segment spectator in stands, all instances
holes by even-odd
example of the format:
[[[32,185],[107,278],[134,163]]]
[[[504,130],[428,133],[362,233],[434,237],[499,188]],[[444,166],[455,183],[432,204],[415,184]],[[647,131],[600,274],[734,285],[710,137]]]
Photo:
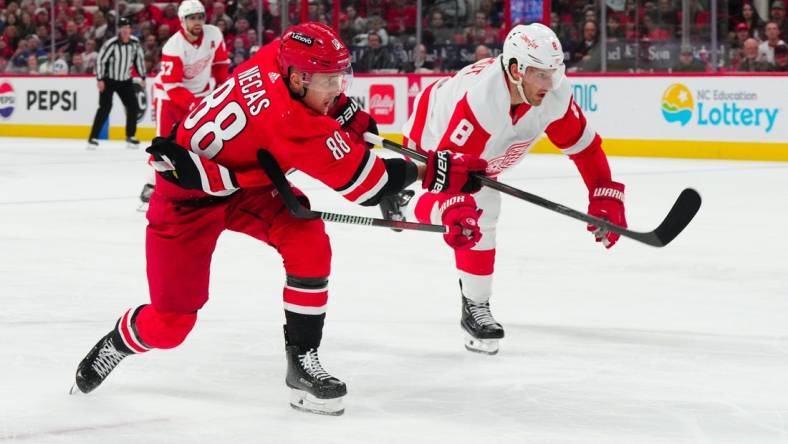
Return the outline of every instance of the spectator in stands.
[[[780,38],[783,40],[788,40],[788,20],[785,19],[785,2],[782,0],[776,0],[771,4],[770,15],[770,19],[777,24],[780,30]]]
[[[370,31],[367,36],[367,46],[362,57],[357,63],[359,72],[372,72],[376,70],[384,70],[397,69],[392,55],[388,49],[382,46],[381,38],[377,33]]]
[[[6,73],[8,68],[8,59],[4,57],[0,56],[0,73]],[[0,42],[0,45],[5,43],[4,42]]]
[[[452,42],[453,38],[452,30],[446,27],[443,18],[443,14],[439,11],[436,10],[430,14],[429,26],[424,30],[423,37],[424,42],[429,46],[434,45],[444,45]]]
[[[493,45],[497,43],[497,30],[493,28],[486,16],[483,12],[476,12],[474,15],[474,22],[465,31],[465,40],[468,45]]]
[[[348,45],[352,45],[357,44],[356,40],[356,36],[366,33],[367,29],[367,21],[365,18],[358,16],[356,8],[352,5],[348,5],[345,9],[345,13],[344,16],[340,17],[340,35],[345,43]]]
[[[665,30],[671,36],[675,35],[679,25],[678,12],[673,6],[670,0],[658,0],[657,3],[656,9],[653,15],[655,21],[661,29]]]
[[[384,25],[386,25],[381,16],[370,16],[368,22],[369,29],[367,33],[375,33],[380,37],[381,45],[385,47],[389,45],[389,37]]]
[[[670,32],[658,25],[652,14],[645,14],[643,17],[643,26],[644,30],[642,40],[656,42],[661,42],[670,40],[672,36]]]
[[[415,6],[415,2],[403,0],[393,0],[386,12],[385,18],[387,25],[387,32],[392,35],[400,35],[413,32],[415,30],[417,11]]]
[[[63,44],[65,47],[66,52],[70,55],[76,52],[77,48],[80,46],[84,47],[84,37],[78,33],[77,24],[73,21],[67,21],[66,28],[65,41]]]
[[[213,2],[212,8],[208,18],[207,19],[209,24],[217,25],[217,21],[224,20],[227,27],[231,27],[233,22],[229,15],[226,12],[226,7],[223,1],[217,1],[219,0]]]
[[[28,48],[28,52],[36,57],[39,64],[43,63],[47,60],[48,56],[47,57],[48,51],[41,44],[37,35],[32,34],[27,38]]]
[[[457,27],[463,27],[467,22],[468,6],[467,8],[466,0],[435,0],[434,5],[436,9],[442,12],[444,21],[450,26]]]
[[[744,42],[742,53],[743,56],[738,65],[735,71],[742,72],[756,72],[768,70],[769,66],[768,64],[757,60],[758,56],[758,41],[753,38],[750,38]]]
[[[431,73],[436,71],[434,62],[429,61],[426,47],[422,44],[418,44],[412,51],[412,61],[405,62],[402,66],[402,71],[408,73]]]
[[[155,28],[158,23],[163,15],[163,11],[159,7],[154,4],[154,0],[142,0],[143,7],[138,11],[136,15],[136,19],[137,23],[149,23]]]
[[[742,49],[745,41],[751,37],[747,24],[743,22],[739,22],[736,26],[734,35],[729,45],[730,49],[728,52],[728,57],[729,61],[728,66],[737,66],[739,61],[742,57]]]
[[[775,55],[775,64],[771,67],[770,71],[783,72],[788,72],[788,46],[785,44],[780,44],[774,49]]]
[[[475,48],[474,55],[474,62],[477,62],[484,59],[488,58],[492,55],[490,50],[487,46],[483,45],[479,45]]]
[[[35,75],[39,74],[39,67],[37,59],[33,54],[29,54],[25,62],[25,69],[22,70],[21,73],[25,73],[31,75]]]
[[[68,74],[69,68],[68,63],[66,60],[66,51],[65,47],[60,47],[55,55],[49,52],[48,58],[45,62],[39,65],[38,72],[41,74],[57,74],[59,75]]]
[[[624,39],[624,29],[621,24],[619,16],[615,14],[611,14],[607,16],[607,38],[609,42],[616,42]]]
[[[598,71],[601,63],[598,40],[599,40],[597,21],[591,20],[587,20],[583,25],[583,36],[581,41],[577,42],[573,45],[571,61],[578,71]]]
[[[143,51],[144,54],[159,54],[161,49],[159,45],[155,35],[151,34],[146,36],[142,43]]]
[[[96,40],[92,39],[87,39],[85,45],[85,50],[83,53],[83,57],[85,68],[87,73],[94,74],[96,66],[98,54],[96,50]]]
[[[176,3],[173,2],[166,5],[161,18],[158,22],[159,26],[158,31],[159,39],[162,44],[168,40],[170,36],[179,30],[180,26],[180,20],[177,15]],[[168,34],[162,39],[162,25],[167,25]]]
[[[672,72],[703,72],[707,71],[707,67],[705,63],[695,57],[694,55],[692,46],[688,45],[682,45],[678,61],[678,63],[672,68]]]
[[[96,43],[104,41],[107,36],[112,35],[109,32],[109,25],[107,21],[104,13],[97,11],[94,15],[94,27],[87,33],[86,38],[96,40]]]
[[[87,69],[84,62],[83,53],[79,52],[72,56],[71,66],[69,69],[69,74],[92,74]]]
[[[245,18],[238,18],[235,23],[235,35],[243,40],[245,49],[251,47],[251,42],[248,42],[248,37],[247,32],[250,28],[250,22]]]
[[[766,62],[770,64],[774,64],[774,49],[780,44],[785,44],[785,42],[780,39],[780,32],[778,24],[775,22],[771,21],[766,24],[764,33],[766,40],[759,45],[759,51],[758,60],[762,62]]]
[[[159,25],[157,32],[157,39],[160,45],[164,45],[169,38],[173,34],[169,25],[165,23]]]
[[[755,11],[752,5],[748,2],[744,2],[742,5],[740,14],[735,18],[736,24],[745,23],[750,31],[750,36],[760,40],[762,34],[762,28],[764,24]]]

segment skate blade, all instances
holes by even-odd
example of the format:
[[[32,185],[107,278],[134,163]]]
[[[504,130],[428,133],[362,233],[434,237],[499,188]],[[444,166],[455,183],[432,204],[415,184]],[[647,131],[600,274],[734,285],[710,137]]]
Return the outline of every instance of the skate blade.
[[[78,388],[76,384],[73,384],[69,391],[69,395],[84,395],[84,393]]]
[[[328,399],[319,399],[304,391],[291,389],[291,395],[290,404],[294,409],[310,413],[334,416],[341,416],[344,412],[343,397]]]
[[[138,206],[137,211],[139,212],[146,213],[148,210],[149,204],[147,203],[142,203]]]
[[[497,354],[499,350],[498,339],[479,339],[467,334],[465,340],[465,348],[469,351],[482,354],[493,355]]]
[[[139,149],[139,144],[135,144],[127,143],[126,148],[130,150],[134,150]]]

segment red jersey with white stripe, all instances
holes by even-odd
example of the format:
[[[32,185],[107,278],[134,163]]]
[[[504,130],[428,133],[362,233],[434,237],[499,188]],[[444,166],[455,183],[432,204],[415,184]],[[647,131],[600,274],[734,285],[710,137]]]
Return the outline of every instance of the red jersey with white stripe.
[[[312,110],[292,96],[280,73],[275,60],[279,45],[278,41],[263,47],[254,57],[235,68],[233,75],[200,102],[178,126],[175,140],[178,145],[190,149],[203,178],[203,190],[214,195],[228,195],[240,187],[265,186],[271,183],[258,164],[256,152],[260,149],[268,150],[276,159],[283,170],[298,169],[333,188],[353,203],[363,203],[377,194],[389,180],[384,162],[362,144],[354,144],[335,119]],[[192,194],[196,191],[181,190]]]
[[[497,175],[519,162],[544,132],[564,154],[576,155],[592,147],[598,147],[602,144],[599,136],[589,127],[581,110],[574,102],[569,81],[565,77],[558,88],[547,93],[540,106],[533,107],[524,103],[512,109],[506,76],[499,56],[482,60],[466,67],[450,78],[442,79],[425,88],[416,99],[415,110],[403,128],[404,135],[414,146],[424,150],[447,149],[479,156],[488,161],[487,175]]]
[[[187,109],[196,97],[202,97],[208,94],[216,84],[221,83],[227,78],[229,65],[229,61],[222,33],[216,26],[205,24],[199,38],[194,42],[189,42],[182,29],[170,37],[162,49],[161,70],[155,82],[155,98],[166,100],[171,100],[183,109]]]

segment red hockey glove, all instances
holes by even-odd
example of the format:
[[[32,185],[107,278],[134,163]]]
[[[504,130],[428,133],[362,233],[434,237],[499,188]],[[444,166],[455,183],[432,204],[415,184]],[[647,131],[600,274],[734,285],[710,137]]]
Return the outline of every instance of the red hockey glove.
[[[611,181],[604,181],[596,186],[589,196],[589,201],[588,214],[600,218],[604,219],[612,223],[627,228],[627,223],[625,218],[624,195],[625,184]],[[596,242],[601,242],[607,248],[611,248],[619,238],[619,234],[607,231],[606,229],[594,226],[590,224],[586,228],[595,235]]]
[[[379,134],[376,121],[356,103],[353,99],[349,98],[343,93],[338,96],[335,104],[329,112],[329,115],[335,119],[345,131],[349,134],[352,141],[358,144],[365,144],[363,137],[364,132],[370,132],[374,134]],[[367,144],[371,148],[373,144]]]
[[[441,192],[453,194],[462,193],[475,193],[482,187],[479,178],[471,173],[483,175],[487,167],[487,161],[478,157],[456,153],[447,150],[429,151],[425,175],[421,185],[432,192]]]
[[[459,194],[448,199],[439,206],[439,210],[442,223],[449,227],[449,231],[444,235],[445,242],[454,249],[462,250],[469,249],[476,245],[482,237],[478,223],[483,210],[477,208],[474,198],[467,194]]]

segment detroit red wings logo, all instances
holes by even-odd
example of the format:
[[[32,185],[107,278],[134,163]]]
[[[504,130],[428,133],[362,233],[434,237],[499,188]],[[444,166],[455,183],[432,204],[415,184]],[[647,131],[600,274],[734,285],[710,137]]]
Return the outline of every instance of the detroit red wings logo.
[[[183,71],[184,69],[184,78],[188,79],[192,79],[199,75],[209,65],[211,61],[211,57],[208,56],[201,59],[196,60],[193,64],[184,64]]]
[[[510,145],[506,150],[503,155],[494,158],[488,161],[488,165],[486,171],[487,175],[497,175],[506,169],[518,163],[527,152],[531,145],[534,139],[531,139],[526,141]]]

